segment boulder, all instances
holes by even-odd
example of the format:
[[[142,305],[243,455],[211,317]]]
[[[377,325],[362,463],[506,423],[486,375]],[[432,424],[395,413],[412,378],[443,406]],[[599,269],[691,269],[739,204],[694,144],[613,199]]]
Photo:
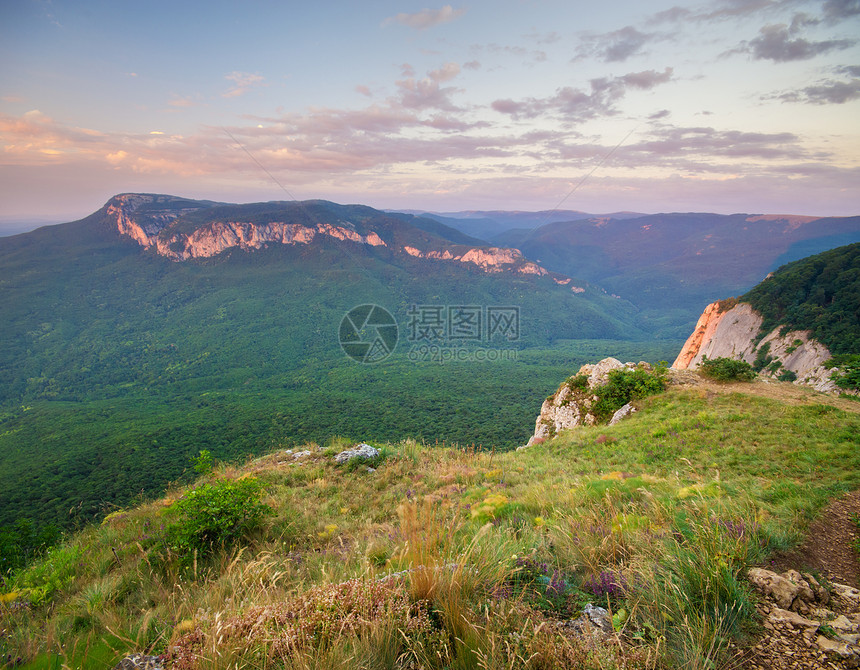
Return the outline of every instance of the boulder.
[[[373,447],[365,443],[360,443],[349,449],[338,453],[334,458],[337,463],[341,464],[357,458],[364,459],[372,459],[378,456],[380,452]]]
[[[751,582],[762,592],[777,603],[780,608],[787,610],[791,608],[795,600],[801,591],[801,587],[786,577],[762,568],[751,568],[748,572],[748,576]]]
[[[628,403],[622,407],[615,412],[612,417],[609,421],[607,425],[612,426],[616,424],[636,411],[632,404]]]

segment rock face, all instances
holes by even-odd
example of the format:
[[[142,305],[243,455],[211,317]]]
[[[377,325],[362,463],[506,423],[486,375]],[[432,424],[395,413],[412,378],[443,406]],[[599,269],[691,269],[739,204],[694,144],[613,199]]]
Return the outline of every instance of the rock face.
[[[577,374],[565,381],[554,394],[546,399],[542,405],[540,413],[536,420],[535,431],[526,446],[538,444],[557,435],[560,431],[584,425],[594,425],[597,420],[590,410],[597,397],[592,393],[595,388],[606,383],[610,372],[614,370],[631,369],[638,367],[650,368],[647,363],[623,363],[612,357],[604,359],[593,365],[583,365]],[[636,410],[629,405],[615,413],[619,417],[613,416],[615,423]],[[573,380],[586,378],[585,383],[579,385]]]
[[[302,221],[275,221],[263,223],[238,220],[204,222],[190,230],[178,230],[174,224],[184,216],[205,209],[213,204],[149,194],[123,194],[110,199],[105,212],[120,234],[130,237],[142,246],[175,261],[212,257],[232,248],[246,250],[259,249],[271,244],[294,245],[312,243],[315,239],[330,238],[375,247],[388,247],[412,257],[474,265],[487,273],[512,272],[525,275],[550,276],[559,284],[569,283],[571,279],[549,272],[538,264],[526,260],[518,249],[494,247],[471,247],[452,244],[450,248],[424,250],[408,245],[398,246],[390,239],[387,243],[375,230],[360,234],[352,222],[344,220],[337,223],[316,222],[309,216],[300,216]],[[575,286],[570,289],[575,293],[582,293],[585,289]]]
[[[728,309],[721,309],[721,303],[715,302],[706,307],[696,326],[672,366],[675,369],[695,369],[706,355],[709,359],[725,357],[743,360],[751,364],[765,347],[772,361],[762,374],[776,376],[787,370],[796,373],[796,383],[807,385],[821,391],[830,392],[838,390],[830,378],[832,371],[825,368],[823,364],[831,358],[830,350],[811,338],[808,331],[790,331],[781,336],[779,327],[768,333],[759,343],[755,342],[764,319],[747,303],[739,303]]]

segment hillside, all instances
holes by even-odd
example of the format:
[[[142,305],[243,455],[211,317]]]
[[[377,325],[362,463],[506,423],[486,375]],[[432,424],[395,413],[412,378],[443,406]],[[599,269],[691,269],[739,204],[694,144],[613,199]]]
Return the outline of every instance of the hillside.
[[[860,243],[835,249],[783,266],[750,291],[739,298],[712,303],[708,306],[673,364],[676,369],[694,368],[702,363],[705,357],[712,359],[723,357],[738,359],[753,365],[756,371],[829,391],[840,390],[832,379],[831,362],[841,365],[846,370],[858,367],[855,360],[860,352]]]
[[[676,213],[651,215],[625,219],[601,218],[550,223],[530,231],[514,231],[494,237],[492,242],[505,246],[514,246],[549,270],[576,276],[598,285],[632,303],[641,310],[637,323],[650,332],[678,337],[688,334],[702,306],[720,296],[738,295],[748,290],[781,264],[860,240],[860,217],[828,218],[741,214]]]
[[[219,464],[190,487],[173,487],[164,499],[118,511],[97,526],[88,527],[5,584],[0,595],[0,656],[21,657],[20,667],[108,668],[129,652],[166,653],[164,668],[265,667],[302,668],[367,667],[656,668],[745,666],[758,658],[757,596],[745,576],[747,568],[794,544],[819,509],[842,492],[860,488],[860,405],[783,383],[712,384],[692,373],[676,373],[681,384],[643,401],[639,412],[616,426],[583,427],[523,451],[503,453],[441,448],[409,440],[381,445],[374,460],[338,464],[333,457],[352,444],[342,440],[291,450],[278,449],[239,465]],[[593,606],[607,607],[608,632],[589,633],[600,614]]]
[[[528,272],[535,264],[517,254],[470,246],[462,234],[432,221],[324,202],[229,205],[164,196],[129,194],[115,198],[87,219],[0,239],[0,331],[4,344],[0,356],[0,527],[22,518],[69,527],[103,515],[118,505],[161,492],[167,483],[183,476],[190,458],[205,448],[221,459],[259,453],[279,444],[295,444],[344,435],[387,441],[409,436],[430,441],[510,449],[524,441],[540,394],[549,392],[566,368],[594,357],[669,359],[681,342],[645,342],[646,334],[631,325],[635,308],[594,288],[551,273]],[[369,303],[385,306],[399,325],[399,341],[390,357],[375,365],[362,365],[349,358],[339,344],[340,324],[349,309]],[[518,331],[489,335],[486,321],[472,339],[453,339],[435,326],[423,338],[412,305],[439,307],[478,306],[483,319],[491,307],[518,307]],[[288,231],[304,242],[284,243]]]

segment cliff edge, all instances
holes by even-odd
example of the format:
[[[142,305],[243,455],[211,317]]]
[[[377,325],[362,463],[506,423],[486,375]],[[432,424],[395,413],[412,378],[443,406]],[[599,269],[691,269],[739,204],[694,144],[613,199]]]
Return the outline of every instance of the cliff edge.
[[[726,301],[708,304],[698,321],[695,329],[686,342],[672,365],[673,369],[696,369],[705,356],[710,359],[725,357],[743,360],[761,369],[759,373],[809,386],[819,391],[836,392],[840,390],[830,378],[832,371],[823,366],[832,356],[828,348],[813,339],[808,331],[794,330],[782,333],[783,329],[779,326],[759,340],[763,318],[751,305],[741,302],[725,310]]]

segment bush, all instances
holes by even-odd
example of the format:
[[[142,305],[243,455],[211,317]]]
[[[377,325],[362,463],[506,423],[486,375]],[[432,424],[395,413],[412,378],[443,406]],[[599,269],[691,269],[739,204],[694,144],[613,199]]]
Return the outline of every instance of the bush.
[[[599,398],[592,406],[591,411],[600,420],[604,421],[609,419],[612,414],[630,401],[659,393],[665,389],[665,382],[660,374],[650,373],[642,369],[624,369],[611,371],[605,384],[594,389],[594,393]]]
[[[756,378],[756,373],[751,365],[744,361],[723,357],[712,359],[704,357],[698,371],[704,376],[719,381],[751,381]]]
[[[844,389],[849,390],[860,391],[860,356],[859,354],[837,356],[827,363],[827,367],[833,367],[838,364],[838,370],[831,374],[831,378],[838,387]]]
[[[250,477],[236,480],[223,480],[213,484],[204,484],[192,490],[171,506],[170,511],[176,517],[166,530],[166,545],[170,550],[179,554],[182,562],[190,561],[195,552],[200,556],[209,555],[220,547],[228,547],[237,543],[260,524],[264,517],[273,513],[272,509],[260,501],[262,487],[256,479]]]
[[[773,357],[769,355],[771,343],[767,342],[759,347],[757,353],[756,357],[752,366],[753,371],[758,372],[762,371],[764,368],[769,366],[773,361]]]

